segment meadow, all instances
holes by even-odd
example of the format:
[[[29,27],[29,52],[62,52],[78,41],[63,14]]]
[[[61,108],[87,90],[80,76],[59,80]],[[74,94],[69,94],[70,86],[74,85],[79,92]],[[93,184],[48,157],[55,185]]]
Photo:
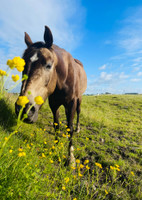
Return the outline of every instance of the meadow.
[[[0,98],[0,200],[17,200],[21,199],[36,200],[52,199],[55,200],[83,200],[104,199],[113,200],[118,199],[122,200],[125,199],[138,200],[142,199],[142,95],[111,95],[89,96],[83,96],[80,119],[81,131],[78,133],[74,132],[74,153],[76,160],[76,167],[65,166],[68,154],[68,140],[69,134],[66,129],[66,120],[63,106],[60,110],[60,130],[55,133],[53,126],[52,114],[48,104],[48,99],[45,103],[39,113],[38,121],[33,124],[27,124],[21,121],[17,130],[17,117],[15,113],[14,105],[18,95],[7,93]],[[58,135],[58,142],[55,138],[55,135]]]

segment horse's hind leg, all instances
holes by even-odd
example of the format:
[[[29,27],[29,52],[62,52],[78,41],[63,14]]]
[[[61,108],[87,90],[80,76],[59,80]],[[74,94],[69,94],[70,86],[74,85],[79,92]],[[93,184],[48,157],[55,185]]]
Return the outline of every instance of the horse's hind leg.
[[[76,162],[75,164],[75,159],[73,153],[74,150],[72,138],[73,136],[73,121],[76,110],[77,102],[75,99],[73,100],[67,105],[65,109],[66,109],[67,123],[69,130],[70,128],[69,134],[70,132],[69,143],[69,164],[71,164],[71,166],[75,166]]]
[[[77,119],[76,132],[79,133],[80,132],[80,128],[79,117],[81,108],[80,110],[81,101],[81,97],[80,99],[77,99],[77,109],[76,107],[77,115]]]

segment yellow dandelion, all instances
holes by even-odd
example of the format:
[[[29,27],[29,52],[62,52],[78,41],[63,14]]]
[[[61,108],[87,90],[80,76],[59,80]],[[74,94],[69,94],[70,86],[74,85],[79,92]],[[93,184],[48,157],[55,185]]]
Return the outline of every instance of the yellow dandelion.
[[[18,151],[21,152],[24,150],[21,148],[19,148]]]
[[[118,168],[115,169],[118,171],[120,171],[120,169]]]
[[[37,167],[37,164],[34,166]]]
[[[94,164],[100,168],[102,168],[102,165],[100,163],[96,163]]]
[[[25,164],[28,166],[29,166],[29,163]]]
[[[66,157],[64,154],[63,156],[64,160]]]
[[[72,166],[71,165],[71,169],[75,170],[77,168]]]
[[[70,128],[67,128],[66,131],[69,132],[70,132]]]
[[[31,146],[33,146],[33,143],[31,143]]]
[[[18,101],[17,99],[17,104],[23,107],[25,107],[25,105],[29,102],[29,98],[28,100],[27,96],[19,96]]]
[[[44,144],[47,144],[46,140],[45,142],[44,140]]]
[[[12,79],[15,83],[16,82],[20,79],[19,75],[12,75]]]
[[[65,190],[67,188],[64,186],[62,186],[62,190]]]
[[[9,153],[12,153],[14,151],[11,149],[10,148]]]
[[[49,155],[53,154],[51,153],[53,152],[49,152]]]
[[[87,142],[89,139],[87,136],[86,138]]]
[[[72,199],[75,200],[77,200],[77,198]]]
[[[55,140],[54,143],[58,143],[58,140]]]
[[[80,178],[81,177],[84,176],[80,173],[78,174]]]
[[[87,165],[86,164],[86,169],[89,170],[91,168]]]
[[[54,161],[52,160],[50,160],[51,165]]]
[[[79,165],[80,161],[79,158],[78,160],[77,158],[76,163],[78,163]]]
[[[6,76],[7,73],[5,73],[7,72],[0,69],[0,76]]]
[[[135,176],[134,172],[132,171],[131,170],[131,175],[134,176]]]
[[[34,98],[34,100],[36,103],[36,104],[40,105],[44,103],[44,101],[41,96],[38,96]]]
[[[67,184],[69,181],[69,177],[65,177],[67,178],[64,178],[65,183]]]
[[[53,151],[55,148],[55,146],[52,146]]]
[[[105,189],[105,194],[108,195],[108,191],[106,190]]]
[[[66,136],[63,132],[62,136],[65,138],[66,138]]]
[[[9,139],[7,138],[6,136],[4,139],[5,141]]]
[[[76,175],[73,175],[73,178],[76,179]]]
[[[120,166],[116,164],[114,165],[118,168],[120,168]]]
[[[83,164],[80,164],[80,165],[81,170],[84,166]]]
[[[110,167],[111,170],[115,170],[115,167],[111,166]]]
[[[45,158],[46,157],[44,153],[42,153],[42,158]]]
[[[58,126],[58,123],[54,123],[55,126]]]
[[[80,148],[77,148],[77,151],[80,151]]]
[[[85,160],[84,163],[85,165],[89,163],[89,160]]]

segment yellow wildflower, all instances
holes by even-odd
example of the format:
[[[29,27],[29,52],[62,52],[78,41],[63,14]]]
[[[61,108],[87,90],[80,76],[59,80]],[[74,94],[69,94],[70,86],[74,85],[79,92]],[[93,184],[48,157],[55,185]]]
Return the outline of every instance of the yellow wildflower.
[[[21,152],[24,150],[21,148],[19,148],[18,151]]]
[[[69,177],[65,177],[67,178],[64,178],[65,183],[67,184],[69,181]]]
[[[44,153],[42,153],[42,158],[45,158],[46,157]]]
[[[19,158],[20,157],[22,157],[26,156],[26,153],[25,152],[22,152],[18,153]]]
[[[65,138],[66,138],[66,136],[63,132],[62,136]]]
[[[83,164],[80,164],[80,165],[81,170],[84,166]]]
[[[14,151],[11,149],[10,148],[9,153],[12,153]]]
[[[4,139],[5,141],[9,139],[7,138],[6,136]]]
[[[53,151],[55,148],[55,146],[52,146]]]
[[[64,160],[66,157],[64,154],[63,156]]]
[[[77,200],[77,198],[72,199],[75,200]]]
[[[86,164],[86,169],[89,170],[91,168],[87,165]]]
[[[100,168],[102,168],[102,165],[100,163],[96,163],[94,164]]]
[[[131,175],[134,176],[135,176],[134,172],[132,171],[131,170]]]
[[[76,175],[73,175],[73,178],[76,179]]]
[[[28,166],[29,166],[29,163],[25,164]]]
[[[54,123],[55,126],[58,126],[58,123]]]
[[[120,169],[118,168],[115,169],[118,171],[120,171]]]
[[[54,143],[58,143],[58,140],[55,140]]]
[[[19,75],[12,75],[12,79],[15,83],[16,82],[20,79]]]
[[[78,160],[77,158],[76,163],[78,163],[79,165],[80,161],[79,158]]]
[[[86,138],[87,142],[89,139],[87,136]]]
[[[80,178],[81,177],[84,176],[80,173],[78,174]]]
[[[64,186],[62,186],[62,190],[65,190],[67,188]]]
[[[44,144],[47,144],[46,140],[45,142],[44,140]]]
[[[116,167],[110,166],[110,169],[114,170],[115,168]]]
[[[27,97],[25,96],[19,96],[18,101],[17,99],[17,104],[23,107],[25,107],[25,106],[29,101]]]
[[[37,167],[37,164],[34,166]]]
[[[75,170],[77,168],[72,166],[71,165],[71,169]]]
[[[80,151],[80,148],[77,148],[77,151]]]
[[[44,103],[44,101],[41,96],[37,96],[36,98],[35,96],[34,102],[35,100],[36,104],[40,105]]]
[[[50,160],[51,165],[54,161],[52,160]]]
[[[120,168],[120,166],[116,164],[114,165],[118,168]]]
[[[14,57],[11,61],[10,58],[7,62],[7,64],[11,69],[16,68],[17,68],[18,71],[21,72],[24,70],[25,63],[24,59],[23,59],[19,57]]]
[[[69,132],[70,132],[70,128],[67,128],[66,131]]]
[[[84,164],[88,164],[89,162],[89,160],[85,160],[84,163]]]
[[[6,71],[0,70],[0,76],[6,76]]]
[[[105,190],[106,195],[109,193],[107,192],[109,191]]]
[[[53,152],[49,152],[49,155],[53,154],[51,153]]]

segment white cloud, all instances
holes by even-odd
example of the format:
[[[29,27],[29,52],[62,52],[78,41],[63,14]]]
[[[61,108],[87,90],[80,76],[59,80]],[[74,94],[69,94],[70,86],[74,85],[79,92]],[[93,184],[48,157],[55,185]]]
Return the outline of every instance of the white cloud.
[[[103,70],[107,68],[105,67],[108,65],[105,64],[103,65],[100,67],[99,66],[99,70]]]
[[[135,78],[130,80],[132,82],[137,82],[141,81],[141,79]]]
[[[142,72],[138,72],[137,76],[142,76]]]
[[[121,48],[125,49],[126,52],[141,51],[142,49],[142,19],[141,21],[142,15],[142,7],[138,7],[140,8],[135,8],[130,10],[130,15],[125,19],[122,22],[123,27],[122,28],[119,32],[119,35],[118,44]]]
[[[129,75],[127,75],[123,72],[122,71],[118,77],[121,79],[125,79],[129,78]]]
[[[109,74],[105,72],[102,72],[100,76],[100,79],[104,81],[108,81],[112,80],[113,76],[112,74]]]
[[[26,31],[31,37],[34,42],[43,40],[44,28],[45,25],[49,26],[53,32],[54,42],[58,45],[70,51],[78,46],[82,37],[82,30],[84,21],[85,13],[85,9],[81,6],[80,1],[60,0],[51,0],[53,1],[45,0],[16,0],[12,1],[10,0],[6,0],[1,2],[0,11],[0,45],[1,43],[0,55],[1,61],[5,62],[5,60],[14,56],[22,55],[23,50],[25,49],[24,38],[24,32]],[[77,11],[80,10],[80,12]]]

